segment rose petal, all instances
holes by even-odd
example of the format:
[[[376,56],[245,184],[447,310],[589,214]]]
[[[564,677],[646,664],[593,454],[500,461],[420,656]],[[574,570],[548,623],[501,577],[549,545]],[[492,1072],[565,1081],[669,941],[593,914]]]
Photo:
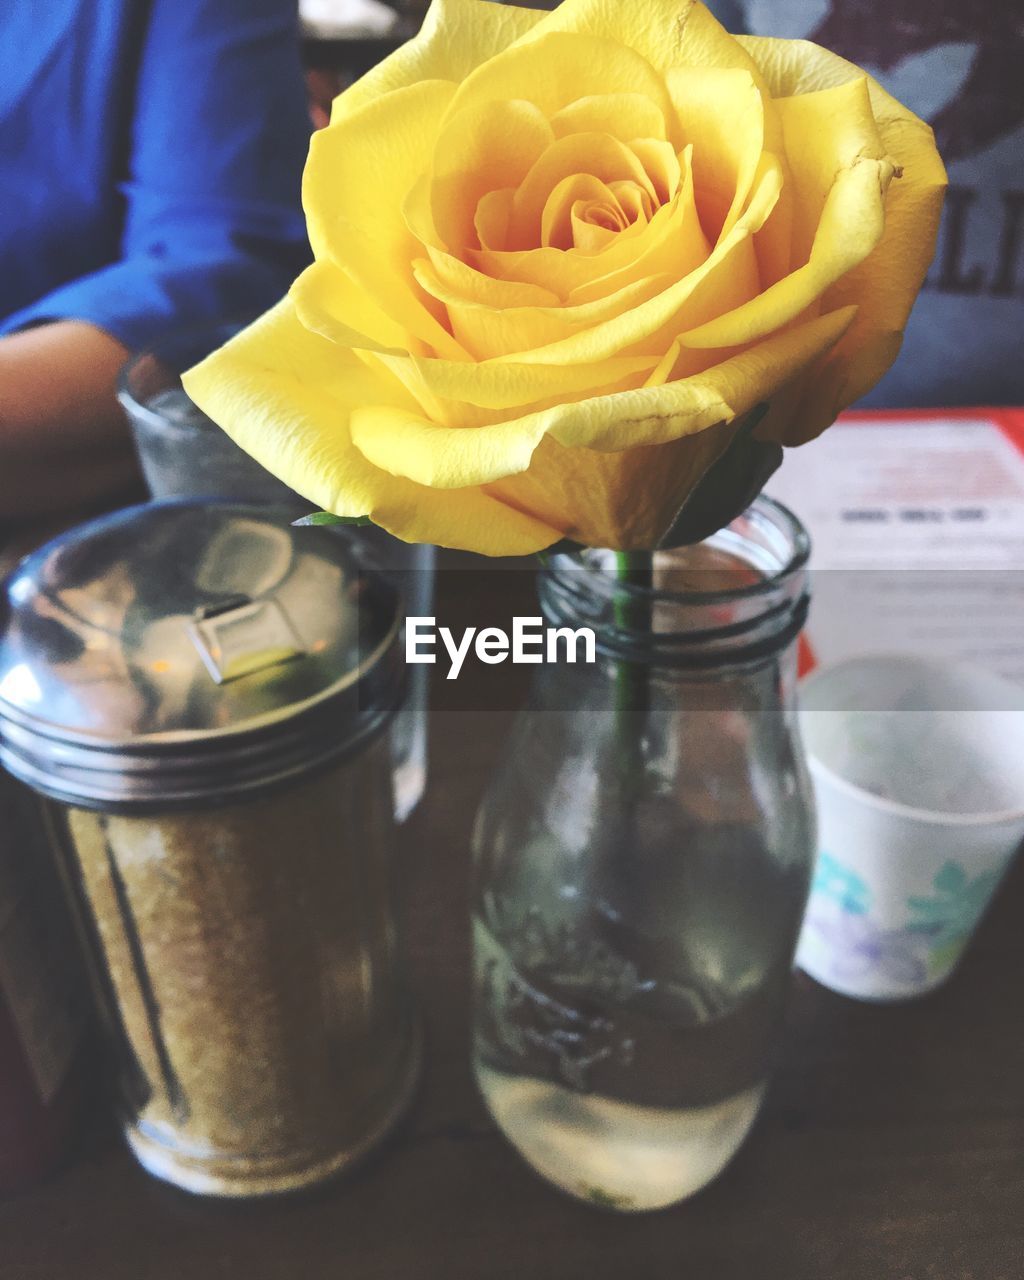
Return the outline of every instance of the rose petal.
[[[625,388],[618,386],[645,376],[655,363],[651,357],[618,357],[605,361],[599,366],[553,366],[490,362],[474,363],[428,359],[381,352],[374,357],[405,384],[410,393],[423,403],[427,396],[442,414],[439,403],[450,402],[454,411],[438,419],[450,425],[461,425],[466,419],[455,411],[460,402],[488,410],[521,410],[539,403],[590,394],[598,387]]]
[[[866,77],[861,76],[840,86],[780,100],[777,105],[794,194],[794,213],[795,251],[803,261],[810,251],[830,193],[839,172],[852,167],[863,158],[886,160],[886,150],[873,114]]]
[[[422,81],[373,100],[356,112],[347,112],[343,120],[313,134],[303,180],[303,200],[311,245],[317,258],[329,257],[344,265],[347,246],[337,230],[340,223],[358,227],[372,239],[380,240],[383,253],[408,242],[409,235],[401,213],[405,198],[425,166],[425,157],[432,152],[446,108],[456,90],[445,81]]]
[[[610,184],[610,189],[614,196],[617,205],[624,219],[624,225],[622,229],[638,221],[648,223],[656,209],[647,192],[631,181],[617,181]]]
[[[750,236],[762,225],[776,203],[781,183],[781,172],[771,157],[763,157],[764,164],[747,209],[732,230],[716,245],[709,257],[682,280],[675,280],[663,291],[623,312],[568,337],[522,351],[514,358],[524,363],[563,364],[575,363],[594,364],[612,355],[651,353],[661,355],[671,339],[693,319],[716,313],[720,300],[732,308],[757,290],[756,268]]]
[[[537,444],[545,432],[543,421],[536,417],[527,425],[524,419],[478,428],[448,427],[432,421],[419,414],[386,406],[371,406],[353,408],[350,419],[352,442],[371,463],[392,475],[440,490],[454,490],[486,484],[528,468]]]
[[[563,251],[572,248],[576,238],[574,232],[574,209],[578,206],[591,203],[613,205],[618,201],[615,194],[607,184],[591,173],[572,173],[557,183],[545,203],[541,217],[540,242],[541,246],[551,246]]]
[[[558,307],[560,300],[556,294],[537,285],[493,279],[449,254],[431,247],[427,259],[418,259],[413,263],[414,269],[423,279],[430,271],[432,280],[437,280],[441,295],[446,303],[455,300],[469,304],[477,304],[499,310],[538,307]]]
[[[474,219],[474,228],[481,246],[485,249],[501,249],[507,241],[508,229],[512,214],[512,204],[515,192],[511,187],[488,192],[479,202]]]
[[[287,298],[191,371],[183,379],[191,398],[256,459],[317,506],[343,516],[370,516],[377,525],[408,541],[431,541],[495,555],[526,554],[551,544],[561,532],[478,488],[444,492],[422,487],[374,468],[352,443],[348,423],[352,410],[383,398],[392,402],[395,413],[408,410],[410,402],[395,379],[373,372],[353,355],[303,328]]]
[[[369,294],[358,286],[344,270],[330,261],[324,260],[310,265],[294,282],[289,293],[299,318],[305,327],[341,345],[361,349],[408,349],[411,342],[409,332],[383,311]],[[426,344],[414,342],[418,354],[426,354]]]
[[[808,361],[834,345],[850,325],[856,310],[849,306],[791,328],[686,379],[609,396],[560,405],[543,413],[549,434],[565,446],[611,451],[668,441],[743,414],[784,386]]]
[[[653,67],[663,72],[682,66],[738,68],[759,75],[756,65],[742,45],[723,28],[699,0],[646,0],[641,4],[610,0],[562,0],[558,7],[521,38],[519,46],[526,46],[556,31],[584,32],[618,41],[639,53]]]
[[[633,277],[664,273],[682,280],[707,259],[709,250],[696,209],[688,148],[683,158],[681,189],[677,191],[673,204],[661,208],[651,221],[644,237],[636,241],[633,257],[615,269],[611,254],[601,261],[603,265],[613,265],[613,269],[574,289],[567,299],[570,305],[577,305],[619,290]]]
[[[514,196],[506,246],[510,250],[529,250],[542,244],[542,221],[546,203],[554,190],[564,178],[579,174],[588,174],[608,183],[615,180],[628,179],[634,181],[656,200],[656,192],[641,162],[629,147],[607,134],[593,133],[572,135],[554,141],[538,159],[517,188]]]
[[[798,214],[794,233],[798,242],[803,233],[813,235],[805,263],[740,307],[681,336],[684,344],[696,347],[734,346],[754,341],[790,322],[815,303],[830,286],[865,259],[880,241],[885,225],[885,195],[894,172],[873,118],[864,79],[839,87],[778,102],[792,179],[796,188],[794,204]]]
[[[487,102],[524,98],[535,104],[549,120],[567,105],[594,94],[636,93],[652,102],[665,120],[671,117],[671,106],[662,77],[643,58],[615,38],[599,38],[592,35],[555,31],[525,43],[516,43],[468,75],[455,92],[449,110],[452,116],[464,110],[475,110]]]
[[[564,299],[574,290],[635,260],[646,245],[642,240],[647,234],[647,227],[634,224],[607,241],[603,248],[588,251],[577,247],[564,250],[544,246],[524,251],[508,252],[486,248],[468,255],[477,267],[492,277],[540,284],[558,293]],[[663,229],[671,211],[665,207],[656,212],[649,225]]]
[[[518,40],[544,18],[543,12],[507,4],[482,4],[477,0],[432,0],[419,33],[365,74],[335,100],[332,110],[332,124],[338,122],[391,91],[427,80],[445,80],[458,84],[475,68]]]
[[[727,446],[736,426],[716,422],[660,444],[646,445],[631,434],[634,424],[619,423],[629,446],[612,453],[561,445],[553,432],[541,439],[529,470],[493,484],[487,490],[551,523],[558,522],[567,536],[589,545],[622,548],[654,547],[677,515],[682,499]],[[702,413],[689,420],[693,429],[701,419],[714,416],[716,395],[736,413],[750,400],[744,385],[748,373],[761,378],[761,394],[776,394],[768,389],[779,379],[799,370],[801,357],[817,346],[833,341],[850,319],[850,311],[834,317],[824,317],[808,325],[801,341],[810,343],[801,350],[791,349],[779,365],[780,348],[776,345],[770,358],[760,357],[762,370],[733,368],[729,376],[719,371]],[[660,388],[668,405],[678,393],[679,383]]]
[[[886,196],[885,227],[880,241],[870,255],[826,292],[825,305],[858,304],[857,318],[840,344],[809,373],[802,399],[770,429],[771,438],[794,445],[813,438],[832,422],[839,411],[868,391],[896,359],[909,311],[932,258],[946,180],[930,128],[852,64],[810,43],[744,37],[740,39],[759,63],[773,93],[788,96],[864,81],[884,151],[900,166],[901,176],[890,185]]]
[[[653,100],[638,93],[592,94],[572,101],[553,115],[549,121],[556,138],[575,133],[606,133],[627,144],[638,138],[667,139],[667,129],[665,117]]]
[[[765,116],[766,104],[752,75],[747,71],[689,67],[668,72],[665,79],[677,114],[679,134],[693,147],[693,166],[697,203],[705,233],[712,243],[731,230],[747,202],[766,141]]]
[[[723,423],[662,445],[606,454],[584,449],[566,449],[548,436],[540,442],[529,470],[488,486],[488,492],[551,523],[558,520],[564,536],[591,546],[631,549],[655,547],[676,516],[683,498],[726,447],[736,428]]]
[[[705,259],[709,250],[695,208],[692,183],[689,173],[690,151],[675,160],[680,176],[674,199],[656,211],[646,227],[639,221],[612,237],[605,237],[601,251],[585,250],[578,245],[566,251],[544,248],[518,252],[484,250],[470,255],[485,275],[540,284],[557,291],[571,305],[603,297],[638,277],[671,270],[680,276]],[[574,175],[554,190],[545,209],[545,219],[564,216],[564,208],[577,189],[581,195],[603,192],[603,186],[589,185],[587,175]]]
[[[303,181],[303,197],[311,243],[317,259],[335,262],[357,286],[366,292],[393,321],[408,330],[410,346],[416,338],[447,357],[459,358],[460,349],[442,323],[444,311],[416,287],[409,262],[420,250],[401,213],[405,198],[421,169],[454,89],[443,81],[427,81],[394,91],[314,135]],[[335,312],[335,319],[345,322],[345,316]]]
[[[530,102],[516,99],[481,104],[478,108],[459,112],[447,120],[436,139],[428,184],[430,208],[439,243],[454,252],[478,246],[473,217],[482,197],[495,190],[519,185],[554,141],[553,130],[539,109]]]
[[[629,143],[630,147],[641,163],[654,189],[658,203],[667,203],[675,194],[678,189],[681,177],[680,164],[676,149],[667,142],[652,138],[638,136]]]
[[[630,313],[651,297],[661,293],[671,282],[668,277],[652,277],[632,281],[616,293],[575,307],[557,305],[496,308],[487,301],[475,301],[448,287],[428,261],[421,259],[412,264],[415,278],[422,289],[445,306],[456,341],[478,361],[502,356],[515,358],[520,351],[528,359],[538,345],[543,347],[561,340],[579,330],[588,330],[623,312]]]
[[[442,490],[489,484],[528,469],[538,444],[548,434],[562,446],[612,452],[673,441],[742,414],[783,386],[805,363],[835,343],[851,322],[852,308],[798,326],[687,380],[568,402],[508,421],[474,429],[442,426],[409,408],[372,405],[351,412],[352,440],[370,462],[394,475]]]

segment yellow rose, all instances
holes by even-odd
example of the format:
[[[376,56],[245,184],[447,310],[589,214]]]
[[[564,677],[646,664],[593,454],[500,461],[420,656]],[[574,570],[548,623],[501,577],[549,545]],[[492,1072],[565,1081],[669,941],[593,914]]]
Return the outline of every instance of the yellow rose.
[[[551,14],[476,0],[435,0],[420,34],[335,100],[330,126],[313,137],[303,197],[315,260],[281,304],[186,376],[188,393],[253,456],[316,505],[344,517],[367,516],[399,537],[500,554],[530,553],[563,538],[624,549],[654,546],[709,465],[723,453],[747,410],[769,404],[757,436],[791,446],[814,437],[882,375],[896,356],[907,316],[933,252],[945,178],[929,128],[853,65],[809,43],[730,36],[697,0],[566,0]]]

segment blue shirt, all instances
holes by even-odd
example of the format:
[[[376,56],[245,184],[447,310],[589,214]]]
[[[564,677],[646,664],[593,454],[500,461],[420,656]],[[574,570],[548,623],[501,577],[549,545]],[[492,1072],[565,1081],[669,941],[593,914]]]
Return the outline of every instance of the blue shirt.
[[[308,257],[299,186],[310,133],[300,59],[295,0],[1,0],[0,25],[0,333],[54,319],[79,319],[95,324],[136,350],[172,328],[260,312],[281,297]]]

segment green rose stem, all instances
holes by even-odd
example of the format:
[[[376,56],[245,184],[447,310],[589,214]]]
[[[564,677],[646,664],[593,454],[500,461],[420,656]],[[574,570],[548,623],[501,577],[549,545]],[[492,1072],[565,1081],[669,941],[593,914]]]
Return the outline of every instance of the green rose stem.
[[[649,666],[644,662],[619,657],[616,661],[614,710],[615,720],[614,734],[621,792],[631,809],[639,796],[644,772],[644,737],[650,701]],[[614,598],[614,618],[618,629],[643,637],[652,631],[653,552],[648,551],[619,551],[615,553],[617,589]]]

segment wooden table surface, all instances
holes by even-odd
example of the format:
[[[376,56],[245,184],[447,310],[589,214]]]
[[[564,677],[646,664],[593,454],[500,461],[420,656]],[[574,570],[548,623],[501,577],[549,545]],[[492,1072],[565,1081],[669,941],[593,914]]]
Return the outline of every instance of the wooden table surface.
[[[0,1276],[5,1280],[1007,1280],[1024,1278],[1024,859],[1008,879],[959,972],[942,991],[913,1004],[877,1008],[838,997],[797,975],[781,1065],[756,1128],[735,1161],[715,1183],[684,1205],[649,1216],[618,1216],[575,1203],[540,1181],[500,1137],[475,1093],[469,1068],[467,1011],[468,947],[466,892],[469,835],[474,809],[505,735],[523,672],[507,668],[507,697],[486,693],[489,711],[473,711],[473,685],[455,691],[439,680],[431,731],[431,781],[427,799],[403,832],[401,854],[408,895],[411,969],[429,1029],[428,1059],[419,1096],[407,1121],[381,1151],[347,1177],[304,1199],[236,1205],[205,1202],[168,1189],[140,1172],[105,1122],[96,1120],[72,1164],[41,1187],[0,1204]],[[467,580],[483,606],[530,613],[525,575],[441,575],[439,621],[465,613]]]

